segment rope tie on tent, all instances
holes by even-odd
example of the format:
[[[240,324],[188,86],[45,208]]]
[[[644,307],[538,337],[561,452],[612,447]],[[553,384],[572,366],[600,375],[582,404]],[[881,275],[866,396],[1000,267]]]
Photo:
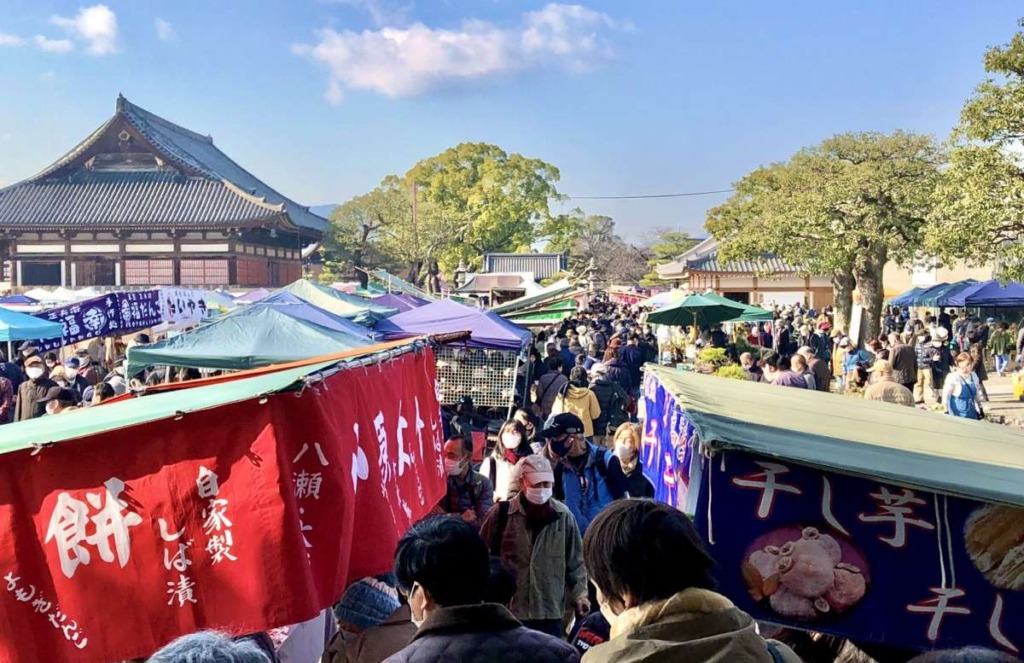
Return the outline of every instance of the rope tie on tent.
[[[936,522],[936,538],[938,549],[938,554],[941,577],[941,583],[940,588],[947,589],[947,581],[943,545],[943,530],[942,521],[940,513],[939,496],[937,493],[933,493]]]
[[[713,530],[712,501],[712,489],[713,483],[712,479],[714,463],[712,456],[707,456],[708,462],[707,461],[708,472],[708,496],[707,519],[707,527],[708,541],[709,545],[715,545]],[[724,452],[723,455],[723,464],[724,462]]]
[[[955,560],[953,554],[953,548],[952,535],[948,515],[948,496],[943,495],[943,515],[944,529],[947,542],[948,562],[949,562],[951,581],[951,588],[956,588]]]

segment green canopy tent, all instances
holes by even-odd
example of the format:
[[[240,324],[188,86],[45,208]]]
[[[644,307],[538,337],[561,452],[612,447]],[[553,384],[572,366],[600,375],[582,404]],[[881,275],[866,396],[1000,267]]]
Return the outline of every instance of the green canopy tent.
[[[705,297],[716,300],[726,305],[737,305],[742,307],[744,311],[743,314],[733,319],[728,320],[725,322],[761,322],[773,320],[774,316],[772,312],[757,306],[747,304],[729,299],[716,293],[709,291],[702,294]]]
[[[691,294],[681,300],[650,313],[647,318],[647,323],[675,326],[696,325],[701,328],[706,328],[735,318],[746,312],[745,305],[722,298],[716,295],[712,296],[705,294]]]
[[[126,373],[131,376],[148,366],[164,366],[240,370],[300,360],[370,345],[374,341],[331,329],[288,315],[274,306],[239,310],[193,330],[154,344],[137,346],[128,349]]]
[[[397,309],[378,305],[359,297],[340,292],[330,287],[305,279],[300,279],[281,289],[290,293],[307,302],[341,317],[351,319],[360,324],[371,326],[377,322],[397,313]]]
[[[525,326],[539,326],[557,324],[576,313],[577,309],[576,302],[571,299],[562,301],[501,314],[506,319]]]
[[[1024,433],[1010,427],[969,420],[881,402],[807,390],[774,388],[751,382],[704,376],[649,364],[644,368],[665,387],[696,429],[703,450],[712,451],[733,449],[799,462],[822,469],[953,494],[1024,506]]]

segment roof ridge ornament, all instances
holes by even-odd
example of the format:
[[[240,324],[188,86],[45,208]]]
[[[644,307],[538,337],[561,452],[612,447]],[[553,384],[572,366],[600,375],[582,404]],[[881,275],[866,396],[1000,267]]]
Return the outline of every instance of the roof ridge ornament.
[[[123,94],[119,92],[116,101],[116,112],[123,112],[125,109],[126,99]]]

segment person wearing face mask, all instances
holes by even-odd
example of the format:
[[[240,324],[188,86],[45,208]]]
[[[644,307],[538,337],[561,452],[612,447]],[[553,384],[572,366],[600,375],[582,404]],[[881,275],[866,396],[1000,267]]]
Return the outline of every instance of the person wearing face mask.
[[[505,422],[499,431],[498,440],[492,451],[482,462],[479,473],[490,480],[493,487],[493,496],[495,501],[505,501],[511,498],[511,479],[515,466],[519,459],[533,453],[531,446],[527,438],[526,429],[520,421],[513,419]]]
[[[58,385],[46,376],[44,360],[37,354],[27,358],[25,362],[25,369],[28,379],[19,386],[18,393],[18,400],[15,412],[15,421],[25,421],[41,416],[46,412],[45,408],[47,395],[53,390],[59,389]]]
[[[395,571],[401,587],[407,594],[412,620],[419,628],[409,645],[384,661],[388,663],[491,663],[497,661],[508,663],[571,663],[579,660],[578,654],[567,642],[526,627],[503,605],[484,602],[490,574],[490,560],[486,545],[470,525],[453,516],[436,516],[415,523],[399,541],[395,556]]]
[[[711,573],[714,564],[693,524],[684,513],[665,504],[649,500],[624,500],[613,504],[597,516],[584,538],[584,557],[591,580],[595,586],[600,610],[610,625],[611,639],[588,650],[582,660],[586,663],[658,663],[727,661],[731,663],[799,663],[799,657],[783,644],[764,640],[758,633],[754,620],[717,591]]]
[[[71,357],[63,366],[63,371],[65,379],[67,382],[67,388],[71,389],[76,395],[78,402],[84,401],[84,394],[86,389],[92,386],[80,373],[80,361],[75,357]]]
[[[48,373],[52,373],[53,370],[59,365],[60,365],[57,356],[54,352],[47,352],[43,357],[45,366]]]
[[[100,376],[98,371],[87,348],[81,347],[76,350],[75,355],[79,363],[79,373],[87,382],[92,387],[100,381]]]
[[[624,423],[616,431],[613,441],[614,453],[619,460],[627,482],[628,496],[636,498],[655,498],[655,489],[653,483],[644,475],[643,464],[640,458],[641,442],[641,429],[639,424],[631,423]]]
[[[115,395],[121,395],[127,392],[128,385],[124,373],[124,359],[119,357],[115,362],[111,373],[105,377],[104,382],[111,387]]]
[[[557,637],[562,637],[562,621],[566,605],[572,605],[579,616],[588,614],[591,608],[582,560],[581,536],[573,515],[565,505],[552,498],[554,474],[549,460],[542,455],[531,455],[519,460],[512,481],[522,490],[508,501],[496,504],[486,516],[480,534],[493,553],[516,571],[517,591],[512,603],[512,612],[526,626]]]
[[[603,508],[613,501],[626,496],[627,483],[619,460],[610,449],[601,448],[584,440],[584,423],[573,413],[554,414],[546,423],[540,435],[548,442],[544,453],[554,466],[554,497],[563,502],[574,515],[579,531],[585,532],[591,521]]]
[[[24,341],[18,348],[19,355],[15,363],[24,371],[27,366],[28,359],[35,357],[42,359],[37,348],[32,341]]]
[[[447,491],[435,511],[458,516],[478,529],[484,518],[494,503],[494,490],[490,479],[473,470],[471,465],[472,441],[461,437],[451,437],[444,446],[444,464],[447,477]]]
[[[580,367],[574,367],[570,374],[569,387],[557,396],[551,411],[553,415],[569,412],[577,416],[583,423],[585,437],[588,441],[593,441],[594,433],[594,420],[599,418],[602,412],[596,395],[589,387],[588,377],[585,370]]]
[[[77,410],[77,396],[70,389],[59,387],[48,392],[44,399],[46,415],[56,415],[65,412]]]

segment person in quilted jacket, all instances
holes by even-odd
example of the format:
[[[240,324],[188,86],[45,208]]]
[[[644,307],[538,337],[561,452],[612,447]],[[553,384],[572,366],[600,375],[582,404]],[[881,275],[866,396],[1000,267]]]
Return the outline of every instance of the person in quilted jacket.
[[[463,663],[571,663],[580,660],[576,649],[562,640],[524,627],[503,604],[483,603],[490,574],[489,549],[473,527],[460,518],[452,516],[435,516],[415,523],[399,541],[395,556],[395,570],[400,586],[407,593],[412,621],[420,627],[409,645],[387,659],[385,663],[437,663],[455,661]]]

